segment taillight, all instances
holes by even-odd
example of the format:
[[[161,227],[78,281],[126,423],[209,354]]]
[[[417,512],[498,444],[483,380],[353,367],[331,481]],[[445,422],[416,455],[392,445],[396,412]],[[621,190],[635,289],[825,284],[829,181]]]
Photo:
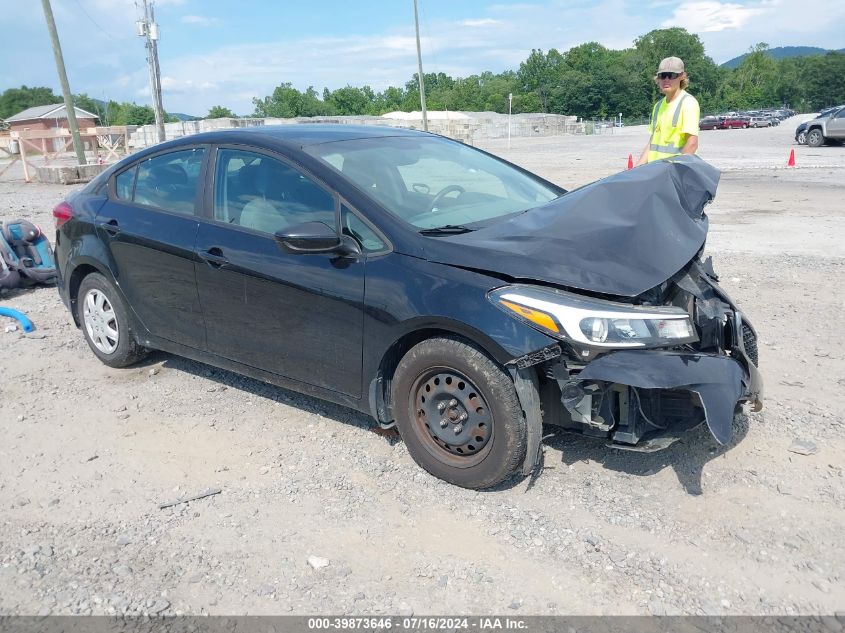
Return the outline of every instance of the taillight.
[[[57,230],[58,229],[73,217],[73,209],[68,203],[63,201],[54,208],[52,213],[55,220]]]

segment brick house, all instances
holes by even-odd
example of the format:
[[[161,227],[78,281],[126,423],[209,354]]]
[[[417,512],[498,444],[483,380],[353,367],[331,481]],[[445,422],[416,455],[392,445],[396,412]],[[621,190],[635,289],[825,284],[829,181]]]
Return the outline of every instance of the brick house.
[[[66,106],[61,103],[31,107],[6,119],[10,132],[27,130],[32,131],[42,130],[69,129]],[[83,141],[88,149],[96,149],[96,137],[84,135],[87,128],[97,126],[97,115],[75,106],[76,117]]]

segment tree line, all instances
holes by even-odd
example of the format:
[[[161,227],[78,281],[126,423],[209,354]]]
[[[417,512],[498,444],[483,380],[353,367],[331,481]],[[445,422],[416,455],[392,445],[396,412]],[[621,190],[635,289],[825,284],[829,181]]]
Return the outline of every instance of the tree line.
[[[154,123],[155,117],[153,108],[147,105],[139,105],[127,102],[118,102],[111,100],[104,102],[97,100],[85,94],[78,94],[73,96],[75,106],[98,116],[101,125],[142,125]],[[31,107],[63,103],[63,96],[54,94],[51,88],[43,87],[35,87],[31,88],[24,85],[19,88],[10,88],[0,94],[0,119],[5,119]],[[170,122],[180,120],[167,114],[166,120]]]
[[[442,73],[425,73],[424,78],[427,107],[433,110],[448,110],[508,112],[508,95],[512,95],[513,113],[555,113],[589,118],[612,118],[620,114],[626,119],[647,117],[660,95],[652,79],[661,58],[674,55],[683,58],[690,80],[689,91],[699,99],[703,113],[787,106],[800,111],[815,111],[829,105],[845,103],[845,54],[837,52],[776,60],[767,55],[768,45],[762,42],[753,47],[735,70],[718,66],[707,54],[699,37],[680,28],[656,29],[636,39],[630,49],[612,50],[594,42],[578,45],[564,52],[533,50],[519,68],[498,73],[487,72],[458,79]],[[414,111],[421,107],[416,73],[403,87],[391,86],[378,93],[369,86],[350,86],[319,92],[312,86],[301,92],[290,83],[279,84],[270,95],[253,99],[253,112],[246,116],[282,118],[347,115],[379,115],[392,111]],[[75,96],[77,106],[97,114],[105,125],[141,125],[154,122],[154,111],[148,106],[110,101],[104,105],[84,94]],[[25,86],[0,93],[0,119],[10,116],[28,107],[63,101],[48,88],[29,88]],[[236,117],[230,109],[219,105],[212,107],[205,118]]]

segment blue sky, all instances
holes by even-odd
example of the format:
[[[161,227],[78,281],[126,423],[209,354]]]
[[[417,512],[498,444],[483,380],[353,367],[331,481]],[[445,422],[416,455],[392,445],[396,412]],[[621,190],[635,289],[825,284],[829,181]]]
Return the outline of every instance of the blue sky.
[[[242,115],[252,112],[251,97],[268,95],[279,83],[290,82],[298,89],[369,85],[376,90],[405,83],[416,70],[412,0],[324,1],[317,3],[259,0],[156,0],[156,18],[162,35],[159,46],[165,110],[202,115],[219,103]],[[845,47],[845,2],[839,0],[539,0],[515,2],[504,0],[418,0],[425,71],[458,76],[517,68],[533,48],[564,50],[587,41],[597,41],[610,48],[628,48],[634,38],[658,27],[681,26],[699,35],[716,63],[724,62],[763,40],[772,46],[811,45],[836,49]],[[133,0],[52,0],[72,91],[120,101],[150,102],[143,39],[135,35],[134,23],[140,13]],[[23,84],[51,86],[58,92],[58,82],[40,1],[15,0],[4,4],[0,21],[0,91]]]

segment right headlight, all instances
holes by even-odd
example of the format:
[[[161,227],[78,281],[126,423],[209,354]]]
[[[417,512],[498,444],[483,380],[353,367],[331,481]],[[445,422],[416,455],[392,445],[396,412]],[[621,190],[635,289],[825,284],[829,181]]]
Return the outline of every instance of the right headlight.
[[[613,348],[626,348],[672,346],[697,341],[697,335],[688,313],[681,308],[673,306],[643,306],[605,301],[543,287],[523,285],[513,285],[500,288],[488,293],[489,300],[511,315],[552,336],[584,345]]]

